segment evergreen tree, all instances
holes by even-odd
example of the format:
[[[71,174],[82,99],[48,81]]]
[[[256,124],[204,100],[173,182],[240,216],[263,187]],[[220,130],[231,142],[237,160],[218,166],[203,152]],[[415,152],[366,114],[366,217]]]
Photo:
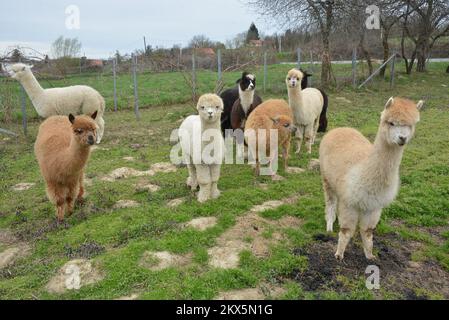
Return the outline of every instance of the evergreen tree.
[[[252,23],[249,29],[247,34],[246,41],[248,43],[252,40],[260,40],[259,32],[255,24],[253,23]]]

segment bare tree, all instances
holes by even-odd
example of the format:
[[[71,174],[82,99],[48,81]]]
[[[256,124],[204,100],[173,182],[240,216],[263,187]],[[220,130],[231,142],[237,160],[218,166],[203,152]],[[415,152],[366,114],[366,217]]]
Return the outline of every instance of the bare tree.
[[[331,66],[330,36],[333,31],[335,26],[335,22],[338,17],[339,13],[345,6],[346,1],[342,0],[246,0],[247,4],[253,8],[260,14],[273,17],[281,27],[288,28],[300,27],[310,29],[317,29],[321,32],[322,47],[323,45],[321,58],[322,64],[321,77],[323,87],[329,86],[334,79]]]
[[[407,20],[408,23],[404,23],[404,31],[408,38],[412,40],[415,45],[415,48],[417,60],[417,71],[422,72],[426,71],[426,62],[429,56],[429,54],[437,40],[446,35],[449,34],[449,1],[445,0],[403,0],[406,5],[414,11]]]
[[[207,36],[203,35],[196,35],[190,40],[189,45],[190,48],[209,48],[214,47],[215,43],[208,38]]]
[[[80,41],[76,38],[64,38],[63,36],[59,36],[53,43],[51,49],[53,57],[56,59],[72,57],[76,57],[80,52],[82,45]]]

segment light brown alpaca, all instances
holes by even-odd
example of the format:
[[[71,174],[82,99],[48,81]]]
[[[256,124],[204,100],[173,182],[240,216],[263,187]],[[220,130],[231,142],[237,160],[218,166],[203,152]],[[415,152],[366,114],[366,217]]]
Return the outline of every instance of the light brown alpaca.
[[[271,150],[270,130],[277,130],[278,136],[277,146],[282,146],[284,163],[284,168],[288,170],[288,163],[290,147],[291,134],[295,132],[296,128],[293,124],[293,114],[287,102],[283,100],[276,100],[272,99],[265,102],[258,106],[250,115],[246,123],[245,130],[245,137],[249,147],[251,154],[256,162],[256,175],[260,175],[260,168],[259,149],[264,142],[266,155],[270,158],[270,167],[272,179],[277,180],[282,179],[272,170],[273,162],[278,155],[278,150]],[[259,141],[259,130],[265,130],[265,141]],[[251,141],[250,137],[253,132],[255,141]]]
[[[414,134],[416,125],[421,117],[419,111],[425,102],[421,101],[417,104],[409,100],[398,98],[391,98],[387,103],[381,117],[378,133],[373,145],[358,131],[348,128],[341,128],[333,130],[324,137],[320,146],[320,164],[326,204],[326,212],[327,230],[331,233],[338,213],[338,220],[340,228],[336,258],[342,260],[347,245],[354,234],[358,223],[366,258],[374,260],[373,249],[373,233],[380,219],[382,210],[393,202],[399,190],[400,181],[399,176],[399,170],[405,146],[410,142]]]
[[[65,211],[70,215],[72,214],[76,197],[78,201],[82,201],[84,190],[83,183],[84,169],[90,156],[90,147],[94,145],[96,140],[96,130],[97,126],[94,120],[98,116],[96,111],[91,117],[87,116],[79,116],[75,118],[73,115],[65,116],[54,116],[47,119],[41,124],[35,144],[35,152],[40,168],[42,174],[46,182],[47,188],[47,194],[50,201],[56,205],[56,213],[59,221],[63,221]]]

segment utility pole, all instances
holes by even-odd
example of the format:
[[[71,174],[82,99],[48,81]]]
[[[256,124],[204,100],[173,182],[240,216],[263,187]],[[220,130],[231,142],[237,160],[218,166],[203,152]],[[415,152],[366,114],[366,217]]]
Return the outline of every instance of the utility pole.
[[[278,37],[279,51],[281,54],[282,50],[282,37],[280,34]]]
[[[147,49],[146,38],[144,35],[143,39],[144,43],[144,55],[147,55]]]

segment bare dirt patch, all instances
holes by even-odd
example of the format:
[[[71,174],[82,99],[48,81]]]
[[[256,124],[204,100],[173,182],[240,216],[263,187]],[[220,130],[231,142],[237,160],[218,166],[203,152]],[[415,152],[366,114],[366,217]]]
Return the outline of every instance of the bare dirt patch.
[[[263,257],[269,255],[270,251],[270,246],[284,240],[282,229],[300,226],[302,220],[292,217],[284,217],[279,220],[271,220],[263,218],[257,214],[264,211],[277,208],[285,204],[290,204],[296,202],[299,196],[294,196],[283,200],[275,201],[270,201],[254,207],[246,214],[238,218],[235,225],[218,238],[216,246],[208,250],[210,258],[209,264],[214,267],[228,269],[237,268],[239,263],[239,255],[242,250],[251,250],[256,257]]]
[[[28,190],[32,188],[35,184],[36,183],[19,183],[12,187],[12,190],[15,191],[19,192]]]
[[[151,193],[154,193],[160,190],[161,188],[160,186],[149,183],[144,182],[140,182],[140,183],[136,185],[136,190],[140,192],[147,191]]]
[[[136,300],[140,297],[139,296],[138,294],[130,294],[132,295],[121,297],[114,300],[121,301],[129,301]]]
[[[131,200],[120,200],[112,207],[115,209],[116,209],[135,208],[140,206],[140,205],[137,201]]]
[[[180,198],[178,199],[174,199],[168,202],[167,205],[167,206],[171,208],[175,208],[183,204],[186,200],[184,198]]]
[[[308,170],[313,171],[319,171],[320,169],[320,163],[319,159],[311,159],[308,166]]]
[[[113,182],[117,180],[130,178],[132,177],[153,176],[156,174],[153,170],[144,171],[140,171],[135,169],[123,167],[117,169],[113,171],[108,175],[104,177],[101,179],[102,181]]]
[[[177,171],[177,167],[174,165],[170,163],[156,163],[151,166],[151,170],[152,170],[157,173],[173,173]]]
[[[166,251],[162,252],[151,252],[147,251],[149,252],[145,252],[140,262],[140,265],[145,268],[154,271],[160,271],[172,267],[182,267],[187,265],[191,263],[192,258],[192,254],[182,255],[176,255]]]
[[[135,160],[135,158],[133,157],[124,157],[123,160],[130,162],[134,162]]]
[[[297,270],[290,276],[300,283],[304,290],[318,294],[322,291],[331,289],[341,293],[348,293],[352,290],[341,280],[342,276],[350,280],[356,281],[361,278],[366,278],[365,271],[368,266],[375,265],[380,268],[382,289],[402,295],[404,299],[425,299],[429,297],[417,295],[416,290],[424,290],[441,295],[447,299],[449,298],[449,273],[434,261],[411,262],[412,253],[419,250],[422,246],[419,242],[405,241],[393,233],[381,236],[375,236],[374,248],[378,251],[378,259],[374,261],[368,261],[363,254],[363,250],[359,242],[352,242],[348,245],[343,262],[337,261],[334,256],[338,239],[327,235],[320,235],[315,237],[315,242],[306,248],[301,248],[294,251],[297,255],[305,255],[308,259],[308,266],[305,271]]]
[[[6,248],[6,249],[0,252],[0,270],[12,265],[19,259],[23,258],[29,254],[31,249],[30,246],[25,243],[21,243]]]
[[[215,217],[204,217],[200,218],[194,219],[184,225],[187,227],[190,227],[197,230],[202,231],[204,231],[215,226],[217,223],[217,218]]]
[[[67,262],[49,282],[46,287],[47,291],[54,294],[62,294],[69,290],[78,290],[82,287],[99,282],[105,277],[101,272],[91,261],[83,259],[78,259]]]
[[[217,300],[248,300],[252,301],[257,300],[263,300],[276,298],[280,296],[285,293],[285,289],[281,287],[276,287],[269,285],[262,285],[257,288],[252,288],[239,290],[235,290],[223,292],[220,292],[216,299]]]
[[[289,167],[286,169],[286,173],[291,174],[300,174],[305,172],[305,170],[301,168],[297,167]]]

